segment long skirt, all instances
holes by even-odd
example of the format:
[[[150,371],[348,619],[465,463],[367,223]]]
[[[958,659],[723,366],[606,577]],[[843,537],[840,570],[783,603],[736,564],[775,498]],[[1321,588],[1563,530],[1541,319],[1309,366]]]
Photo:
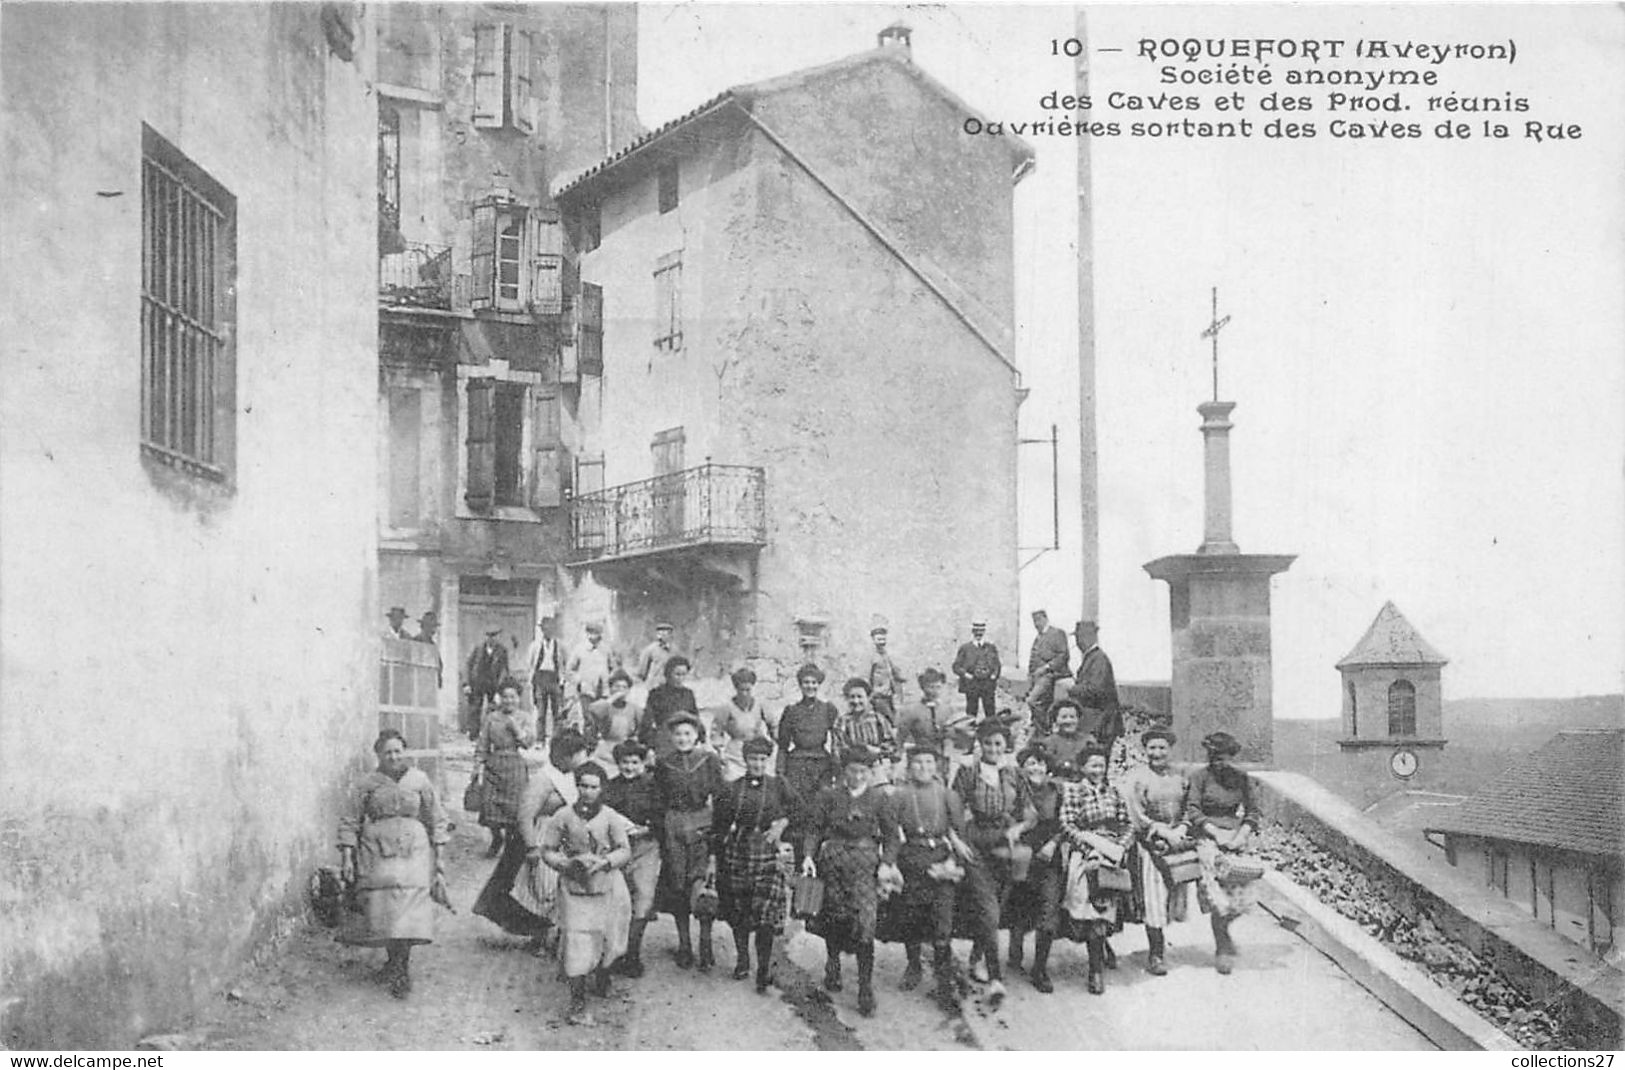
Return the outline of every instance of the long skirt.
[[[1100,931],[1108,931],[1117,926],[1121,892],[1100,887],[1095,871],[1084,870],[1085,853],[1071,849],[1067,853],[1065,890],[1063,896],[1064,913],[1075,923],[1094,923],[1090,926]]]
[[[668,811],[665,816],[663,837],[661,845],[661,868],[655,908],[660,912],[674,915],[691,913],[692,896],[696,887],[704,883],[710,860],[709,834],[711,811],[707,809],[699,811]]]
[[[536,907],[535,897],[530,894],[530,874],[526,856],[527,848],[521,836],[510,826],[511,830],[496,866],[472,907],[472,913],[486,918],[508,932],[517,935],[530,936],[545,933],[551,925],[545,912],[528,909],[526,904]],[[523,889],[527,902],[523,905],[513,894],[522,876],[525,882]]]
[[[1170,886],[1161,869],[1156,865],[1154,853],[1142,845],[1137,850],[1143,905],[1143,922],[1147,928],[1164,929],[1171,922],[1182,922],[1187,917],[1189,898],[1189,882]]]
[[[737,932],[745,929],[770,931],[776,935],[783,931],[788,899],[788,877],[779,859],[777,842],[758,832],[748,831],[730,836],[724,843],[718,866],[718,917]]]
[[[432,942],[434,905],[429,895],[433,872],[433,851],[423,824],[415,818],[390,817],[370,822],[362,829],[357,850],[359,912],[348,913],[339,935],[340,942],[358,946],[383,946],[395,940],[415,944]]]
[[[953,931],[957,882],[935,880],[926,873],[930,866],[947,858],[950,853],[948,845],[940,840],[934,847],[912,840],[901,845],[897,857],[904,884],[902,891],[888,898],[878,912],[876,938],[884,942],[931,943],[948,942]]]
[[[1026,881],[1012,883],[1001,919],[1002,926],[1017,934],[1032,931],[1052,935],[1059,931],[1064,880],[1058,853],[1046,863],[1035,857],[1030,866]]]
[[[1222,849],[1209,838],[1197,841],[1196,849],[1201,870],[1196,897],[1203,914],[1216,912],[1222,917],[1233,917],[1249,910],[1256,902],[1256,890],[1253,886],[1254,881],[1234,882],[1225,879]]]
[[[983,851],[978,858],[965,864],[966,875],[958,884],[956,893],[953,934],[956,938],[996,942],[1000,923],[1003,903],[1009,882],[1000,880],[1000,872],[994,863],[1002,860],[991,859]],[[1008,877],[1008,864],[1002,872]]]
[[[598,968],[606,968],[626,953],[632,908],[626,884],[620,872],[611,871],[608,892],[596,895],[572,894],[568,882],[561,882],[558,888],[559,922],[561,930],[560,959],[566,977],[581,977]]]
[[[830,839],[822,843],[816,862],[819,876],[825,884],[823,904],[817,916],[809,920],[806,930],[824,939],[827,950],[837,953],[854,953],[861,947],[875,940],[878,904],[876,875],[879,863],[878,847],[870,840],[846,840]]]
[[[635,920],[653,918],[656,894],[661,867],[661,857],[658,843],[649,835],[632,840],[631,858],[624,870],[632,905],[632,915]]]
[[[483,781],[485,795],[479,818],[480,825],[493,828],[510,828],[517,824],[519,806],[529,782],[529,769],[522,755],[516,750],[492,751],[485,759]]]

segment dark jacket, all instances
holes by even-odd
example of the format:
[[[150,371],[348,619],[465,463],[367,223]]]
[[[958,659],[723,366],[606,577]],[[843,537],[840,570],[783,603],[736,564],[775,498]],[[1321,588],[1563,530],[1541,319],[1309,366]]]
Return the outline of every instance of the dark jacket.
[[[991,642],[985,642],[978,646],[971,641],[960,646],[952,666],[952,671],[959,679],[959,689],[960,693],[983,692],[992,693],[1001,674],[1002,667],[997,649]]]

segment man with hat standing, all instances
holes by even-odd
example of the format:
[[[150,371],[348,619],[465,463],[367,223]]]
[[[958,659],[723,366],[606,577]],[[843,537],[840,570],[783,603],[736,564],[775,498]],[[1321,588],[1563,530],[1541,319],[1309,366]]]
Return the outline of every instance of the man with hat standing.
[[[995,714],[995,691],[1002,669],[997,648],[985,640],[986,618],[979,615],[971,621],[971,641],[961,645],[951,668],[959,681],[959,691],[965,695],[967,715],[973,723],[979,723],[978,706],[983,712],[982,716],[991,717]]]
[[[885,624],[875,624],[870,633],[874,648],[867,676],[871,691],[871,701],[873,708],[895,726],[897,705],[905,683],[905,677],[887,650],[889,634]]]
[[[508,675],[508,650],[500,640],[501,627],[487,628],[483,643],[472,651],[466,665],[464,692],[467,703],[463,728],[470,738],[478,738],[486,702],[494,702],[500,685]]]
[[[1038,609],[1031,614],[1036,635],[1029,655],[1028,672],[1030,687],[1025,699],[1031,711],[1033,733],[1036,737],[1048,734],[1050,725],[1049,708],[1053,699],[1056,682],[1070,674],[1070,650],[1066,634],[1057,627],[1050,625],[1046,610]]]
[[[1074,636],[1082,656],[1069,697],[1082,712],[1080,720],[1109,755],[1113,744],[1123,733],[1123,724],[1114,672],[1110,659],[1098,645],[1098,628],[1095,621],[1084,620],[1076,624]],[[1090,711],[1097,711],[1092,717]]]
[[[404,629],[404,622],[407,618],[407,612],[404,607],[394,606],[389,609],[386,615],[388,624],[381,634],[386,638],[403,639],[411,639]]]
[[[675,653],[671,644],[675,626],[662,620],[656,624],[654,641],[644,648],[640,654],[637,675],[645,685],[652,688],[661,685],[665,679],[665,664]]]
[[[437,687],[443,687],[443,662],[438,647],[438,614],[433,609],[425,611],[419,619],[419,630],[415,640],[429,645],[434,649]]]

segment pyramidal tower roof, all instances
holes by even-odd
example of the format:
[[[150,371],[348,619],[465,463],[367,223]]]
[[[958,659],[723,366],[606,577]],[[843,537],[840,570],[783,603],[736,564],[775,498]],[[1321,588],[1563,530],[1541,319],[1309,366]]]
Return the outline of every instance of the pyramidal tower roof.
[[[1336,666],[1339,670],[1352,667],[1384,665],[1444,665],[1449,661],[1426,641],[1401,613],[1392,601],[1387,601],[1360,641]]]

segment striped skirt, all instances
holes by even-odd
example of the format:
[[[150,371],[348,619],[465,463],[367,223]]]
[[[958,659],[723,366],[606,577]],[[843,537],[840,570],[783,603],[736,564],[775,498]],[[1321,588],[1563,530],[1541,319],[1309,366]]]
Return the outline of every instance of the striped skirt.
[[[1171,922],[1183,922],[1188,914],[1189,894],[1189,882],[1170,886],[1162,871],[1155,863],[1155,855],[1142,844],[1136,851],[1139,859],[1139,870],[1143,892],[1143,921],[1147,928],[1164,929]]]

